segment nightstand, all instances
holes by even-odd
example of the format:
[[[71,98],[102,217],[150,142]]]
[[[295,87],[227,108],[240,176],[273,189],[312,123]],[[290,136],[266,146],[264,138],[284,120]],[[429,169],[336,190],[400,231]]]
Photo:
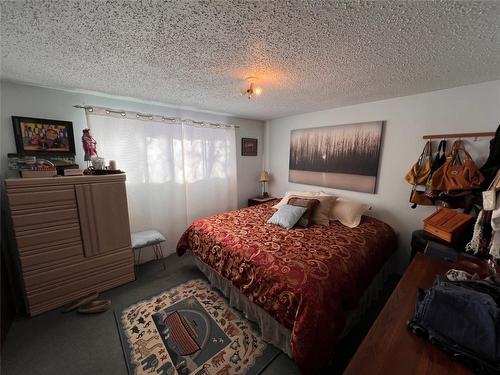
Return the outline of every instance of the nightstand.
[[[248,199],[248,207],[249,207],[260,204],[276,199],[277,198],[271,197],[262,198],[258,197],[256,197]]]

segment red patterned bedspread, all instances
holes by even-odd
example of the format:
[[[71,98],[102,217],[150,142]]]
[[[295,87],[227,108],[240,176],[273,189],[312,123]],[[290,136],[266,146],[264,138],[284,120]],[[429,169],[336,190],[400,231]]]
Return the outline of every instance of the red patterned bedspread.
[[[291,347],[294,360],[303,373],[314,373],[326,365],[333,353],[336,338],[344,328],[347,311],[355,308],[363,292],[387,259],[396,248],[396,236],[391,227],[379,220],[364,216],[359,227],[351,229],[337,222],[331,223],[329,227],[315,225],[306,229],[286,230],[276,225],[266,224],[267,219],[276,211],[270,207],[277,202],[272,201],[264,204],[212,216],[195,221],[184,233],[177,246],[179,256],[189,249],[204,262],[228,280],[252,301],[261,307],[283,325],[292,330]]]

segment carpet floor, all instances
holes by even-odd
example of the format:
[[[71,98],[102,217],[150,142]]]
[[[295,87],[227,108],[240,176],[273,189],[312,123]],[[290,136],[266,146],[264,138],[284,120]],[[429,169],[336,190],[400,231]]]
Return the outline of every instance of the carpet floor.
[[[10,328],[3,346],[0,365],[2,375],[53,375],[57,374],[74,375],[93,375],[97,374],[116,375],[127,375],[127,370],[112,309],[99,315],[81,315],[76,313],[62,314],[58,309],[33,318],[18,318]],[[150,295],[195,278],[204,278],[196,267],[191,256],[178,257],[174,254],[166,258],[167,270],[162,269],[161,262],[153,261],[137,267],[137,280],[102,294],[102,296],[111,299],[114,309],[123,308]],[[380,299],[375,303],[365,317],[338,346],[334,360],[330,368],[324,370],[327,374],[341,374],[397,283],[398,277],[392,277],[386,284]],[[263,375],[280,374],[300,374],[290,357],[282,353],[264,370]]]

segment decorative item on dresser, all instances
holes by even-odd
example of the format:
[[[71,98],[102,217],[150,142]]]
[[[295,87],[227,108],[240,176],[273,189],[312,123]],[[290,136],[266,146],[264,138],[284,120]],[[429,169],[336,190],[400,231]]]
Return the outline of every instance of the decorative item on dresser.
[[[72,122],[68,121],[12,116],[13,128],[17,152],[23,155],[40,155],[75,156],[75,147],[73,133],[73,126]]]
[[[27,179],[5,179],[5,185],[15,243],[13,247],[21,283],[23,287],[27,311],[32,316],[55,308],[95,292],[103,291],[134,280],[134,260],[131,245],[127,200],[124,174],[105,176],[82,176]]]
[[[273,200],[277,198],[267,196],[269,197],[259,197],[249,198],[248,201],[248,207],[254,206],[260,204]]]
[[[469,258],[465,259],[459,258],[458,263],[453,263],[420,254],[416,255],[393,293],[345,370],[344,375],[371,374],[375,375],[424,374],[440,374],[473,375],[471,371],[451,356],[430,343],[424,341],[410,332],[407,327],[407,321],[412,318],[415,310],[415,301],[418,288],[427,288],[431,286],[436,275],[447,271],[453,268],[483,275],[488,272],[487,264],[476,259],[474,264]]]

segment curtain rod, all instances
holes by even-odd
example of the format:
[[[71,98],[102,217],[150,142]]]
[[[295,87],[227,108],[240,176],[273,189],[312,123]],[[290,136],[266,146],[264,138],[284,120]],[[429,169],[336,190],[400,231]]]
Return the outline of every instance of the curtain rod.
[[[226,127],[241,128],[237,125],[227,124],[215,123],[207,121],[197,121],[190,119],[186,118],[166,117],[162,115],[149,114],[145,114],[133,111],[129,111],[136,113],[137,118],[152,120],[156,117],[159,117],[163,121],[169,121],[172,123],[179,121],[191,122],[198,125],[205,125],[205,124],[217,127]],[[113,113],[115,114],[119,114],[124,117],[126,116],[126,110],[118,110],[100,107],[87,105],[73,105],[74,109],[75,108],[83,109],[89,112],[93,112],[95,108],[99,108],[105,110],[107,114]]]

